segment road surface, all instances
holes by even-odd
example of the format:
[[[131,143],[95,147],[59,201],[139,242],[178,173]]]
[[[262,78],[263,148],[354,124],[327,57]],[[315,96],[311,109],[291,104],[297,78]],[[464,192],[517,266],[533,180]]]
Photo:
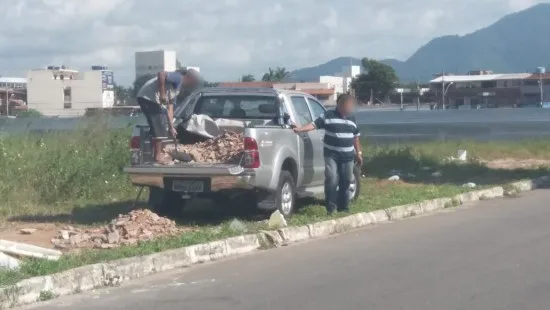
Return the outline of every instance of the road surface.
[[[356,310],[431,310],[478,310],[540,310],[550,308],[550,189],[525,194],[522,198],[486,201],[474,208],[457,209],[430,216],[425,216],[371,228],[327,239],[261,252],[247,256],[147,278],[127,286],[58,299],[31,309],[69,309],[80,310],[91,309],[175,310],[188,309],[199,310],[214,309],[265,310],[272,309],[331,310],[335,309]]]

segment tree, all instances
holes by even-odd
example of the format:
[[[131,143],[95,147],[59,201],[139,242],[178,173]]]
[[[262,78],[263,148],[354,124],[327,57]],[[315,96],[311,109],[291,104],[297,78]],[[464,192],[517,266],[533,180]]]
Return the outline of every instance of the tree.
[[[362,65],[366,73],[361,74],[352,82],[351,86],[358,98],[363,101],[369,100],[371,96],[371,90],[374,97],[384,101],[394,90],[398,81],[397,75],[394,69],[390,66],[369,58],[362,58]]]
[[[132,87],[126,87],[118,85],[114,85],[115,101],[115,105],[127,105],[133,101],[133,91]]]
[[[243,75],[241,79],[241,82],[254,82],[256,80],[254,76],[255,75],[249,74],[245,75]]]
[[[156,76],[157,75],[151,74],[146,74],[148,75],[143,75],[136,78],[133,84],[133,89],[132,94],[133,98],[137,98],[137,94],[143,85],[148,81]]]
[[[262,80],[262,81],[273,82],[280,82],[284,80],[289,77],[290,73],[283,67],[277,67],[276,69],[272,69],[271,66],[268,70],[268,72],[263,75]]]

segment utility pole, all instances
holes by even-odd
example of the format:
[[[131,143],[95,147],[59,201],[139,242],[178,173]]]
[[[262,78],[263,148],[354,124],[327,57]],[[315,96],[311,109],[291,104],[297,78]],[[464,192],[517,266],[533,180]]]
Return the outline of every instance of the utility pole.
[[[6,116],[9,116],[9,92],[10,91],[6,90]]]
[[[441,74],[442,80],[442,103],[441,108],[444,109],[445,101],[445,84],[444,75],[444,71],[442,71],[442,76]]]
[[[404,92],[403,88],[400,93],[400,109],[403,110],[404,110],[403,94],[403,90]]]
[[[541,108],[544,104],[544,96],[543,79],[542,77],[543,73],[541,72],[539,72],[539,78],[540,96],[540,100]]]
[[[419,111],[420,102],[420,98],[421,94],[420,93],[420,89],[418,81],[418,79],[415,80],[416,84],[416,90],[417,98],[416,96],[417,101],[416,103],[417,111]]]

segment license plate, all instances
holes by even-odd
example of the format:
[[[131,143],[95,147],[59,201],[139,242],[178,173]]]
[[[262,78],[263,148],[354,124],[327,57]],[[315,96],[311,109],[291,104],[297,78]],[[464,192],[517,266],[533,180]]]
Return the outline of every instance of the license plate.
[[[174,180],[172,183],[172,190],[178,192],[198,193],[204,191],[204,181],[184,180]]]

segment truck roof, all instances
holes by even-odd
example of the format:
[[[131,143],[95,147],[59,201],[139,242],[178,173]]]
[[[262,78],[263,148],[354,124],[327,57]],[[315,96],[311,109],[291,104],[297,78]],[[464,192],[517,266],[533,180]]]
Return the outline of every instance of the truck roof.
[[[296,94],[302,95],[310,97],[310,95],[306,93],[294,90],[288,90],[269,88],[265,87],[265,88],[236,87],[213,87],[211,88],[205,88],[201,90],[201,93],[205,95],[224,94],[229,94],[227,93],[242,95],[251,95],[249,96],[258,95],[271,95],[275,96],[281,94],[289,95]]]

